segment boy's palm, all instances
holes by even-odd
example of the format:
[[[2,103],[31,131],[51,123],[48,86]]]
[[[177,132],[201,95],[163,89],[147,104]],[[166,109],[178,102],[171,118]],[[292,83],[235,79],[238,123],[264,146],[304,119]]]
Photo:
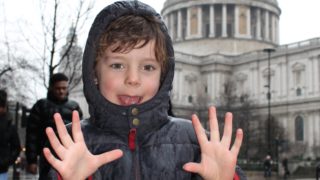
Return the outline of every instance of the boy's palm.
[[[201,150],[201,162],[199,163],[190,162],[184,165],[184,169],[190,172],[197,173],[202,176],[205,180],[232,180],[235,172],[235,168],[240,147],[242,143],[243,135],[242,130],[237,130],[236,137],[235,141],[231,149],[230,148],[232,133],[232,113],[226,113],[224,132],[222,139],[220,141],[220,137],[218,123],[216,116],[216,112],[215,108],[211,107],[209,109],[210,139],[208,140],[207,136],[197,116],[195,115],[192,116],[192,120],[193,124],[198,140]]]
[[[121,157],[123,152],[120,150],[115,150],[111,151],[98,155],[94,155],[88,150],[84,140],[83,135],[81,129],[79,117],[78,113],[75,111],[73,112],[72,127],[72,139],[67,131],[65,126],[59,114],[55,114],[54,117],[58,132],[59,139],[51,128],[47,128],[46,131],[48,137],[51,145],[53,149],[56,153],[59,158],[58,160],[47,147],[43,151],[46,158],[51,165],[57,170],[64,180],[81,180],[86,178],[93,174],[98,168],[104,164],[108,163]]]

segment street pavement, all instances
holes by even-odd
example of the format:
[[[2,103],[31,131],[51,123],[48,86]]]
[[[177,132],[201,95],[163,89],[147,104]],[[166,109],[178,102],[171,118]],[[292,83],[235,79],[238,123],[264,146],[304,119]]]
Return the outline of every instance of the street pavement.
[[[10,168],[8,172],[8,180],[38,180],[38,175],[35,175],[28,173],[24,170],[17,171],[19,172],[19,175],[15,176],[15,179],[13,173],[13,168]]]
[[[9,179],[7,180],[38,180],[38,175],[33,175],[29,173],[27,173],[24,169],[19,171],[20,175],[19,177],[14,179],[13,176],[13,170],[14,169],[10,168],[8,174],[9,172]],[[270,178],[265,178],[262,173],[254,173],[248,172],[247,174],[246,172],[247,178],[247,180],[283,180],[283,178],[276,175],[274,175]],[[315,178],[287,178],[287,180],[315,180]]]

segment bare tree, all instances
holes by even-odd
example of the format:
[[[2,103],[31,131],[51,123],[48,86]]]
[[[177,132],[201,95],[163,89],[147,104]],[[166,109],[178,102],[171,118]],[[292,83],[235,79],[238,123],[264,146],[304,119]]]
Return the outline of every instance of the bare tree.
[[[74,64],[67,61],[73,61],[70,57],[74,50],[75,43],[77,42],[77,35],[84,27],[84,25],[89,18],[89,14],[93,7],[93,3],[84,0],[74,1],[69,5],[70,1],[51,0],[39,0],[41,15],[42,35],[43,39],[40,43],[41,48],[38,47],[32,42],[27,37],[25,38],[37,56],[40,60],[42,69],[39,75],[43,81],[44,86],[47,87],[48,80],[54,72],[58,70],[60,65]],[[72,77],[78,73],[70,73],[71,77],[69,77],[70,81],[69,83],[74,84],[75,82],[79,83],[80,81],[78,77]],[[62,45],[65,38],[69,41],[63,45]],[[75,71],[79,71],[79,67],[73,70]],[[67,32],[69,28],[71,31]]]
[[[274,156],[278,156],[278,146],[281,139],[285,139],[284,129],[276,119],[272,117],[271,124],[271,129],[272,149],[270,150],[267,149],[267,143],[268,145],[266,134],[267,121],[263,115],[259,114],[259,108],[250,98],[248,94],[237,94],[236,84],[233,80],[228,80],[224,85],[224,90],[221,94],[220,104],[221,105],[217,106],[219,123],[220,128],[220,132],[222,132],[224,124],[224,116],[226,112],[232,112],[234,121],[233,120],[234,128],[233,132],[239,128],[243,129],[245,134],[239,157],[245,159],[257,160],[261,160],[265,156],[268,150]]]
[[[0,89],[7,89],[10,96],[9,97],[10,100],[27,103],[30,99],[29,94],[35,95],[35,92],[30,88],[30,84],[32,80],[28,79],[28,74],[38,72],[37,66],[35,66],[26,59],[17,53],[17,49],[11,42],[8,36],[6,27],[7,23],[6,15],[2,16],[2,21],[4,29],[3,36],[1,37],[0,46],[1,47],[0,52]],[[4,5],[2,11],[5,13]]]

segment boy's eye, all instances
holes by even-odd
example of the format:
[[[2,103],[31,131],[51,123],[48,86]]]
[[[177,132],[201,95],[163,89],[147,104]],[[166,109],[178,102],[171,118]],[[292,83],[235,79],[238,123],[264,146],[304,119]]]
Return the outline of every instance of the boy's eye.
[[[147,65],[143,66],[143,69],[147,71],[151,71],[155,70],[155,67],[151,65]]]
[[[111,64],[110,67],[114,69],[123,69],[124,67],[125,66],[119,63],[114,63],[116,64]]]

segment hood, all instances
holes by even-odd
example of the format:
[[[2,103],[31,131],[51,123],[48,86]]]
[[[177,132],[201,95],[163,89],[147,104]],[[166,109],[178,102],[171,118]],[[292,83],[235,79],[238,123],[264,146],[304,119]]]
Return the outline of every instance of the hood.
[[[119,1],[104,8],[96,17],[91,27],[88,37],[83,58],[83,73],[84,93],[89,106],[89,110],[90,116],[89,121],[100,128],[104,130],[119,132],[120,131],[128,132],[129,128],[137,128],[139,132],[144,132],[157,127],[168,121],[167,113],[169,105],[170,94],[174,73],[174,53],[171,39],[168,34],[167,29],[163,21],[161,28],[165,35],[168,55],[167,71],[163,76],[164,78],[157,94],[150,100],[139,105],[125,106],[116,105],[105,99],[96,86],[95,82],[94,63],[96,55],[96,48],[100,37],[102,33],[111,22],[121,16],[130,14],[143,15],[153,15],[160,19],[161,17],[153,8],[139,1]],[[131,123],[137,118],[139,119],[139,123]]]

